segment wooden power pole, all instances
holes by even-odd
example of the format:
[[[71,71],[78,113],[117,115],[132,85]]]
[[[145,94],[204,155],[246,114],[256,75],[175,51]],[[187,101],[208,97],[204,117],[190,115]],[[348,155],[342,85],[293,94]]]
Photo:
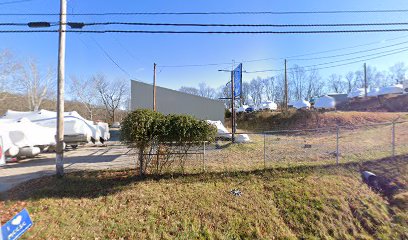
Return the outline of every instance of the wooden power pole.
[[[235,97],[234,74],[234,70],[232,70],[231,73],[231,108],[232,114],[231,118],[232,130],[232,143],[236,142],[235,141],[235,128],[236,122],[235,124],[236,119],[235,110]]]
[[[153,80],[153,110],[155,111],[157,110],[156,105],[156,93],[157,95],[156,88],[156,69],[157,65],[158,64],[154,63],[154,67]]]
[[[285,70],[284,77],[284,82],[285,80],[284,89],[285,93],[284,94],[284,104],[285,110],[288,110],[288,88],[287,71],[287,61],[285,58],[284,65],[284,72]]]
[[[63,159],[64,143],[64,89],[65,67],[65,57],[66,35],[66,24],[67,0],[60,0],[60,13],[59,36],[59,41],[58,64],[58,79],[57,102],[57,121],[56,144],[56,173],[57,177],[63,177],[64,173]]]
[[[368,95],[367,90],[367,70],[366,63],[364,63],[364,85],[365,97],[366,99]]]

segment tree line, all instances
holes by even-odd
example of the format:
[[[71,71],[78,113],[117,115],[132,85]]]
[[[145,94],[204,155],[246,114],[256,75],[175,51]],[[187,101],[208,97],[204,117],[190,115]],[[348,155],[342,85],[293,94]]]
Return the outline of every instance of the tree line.
[[[304,99],[308,100],[313,97],[317,97],[330,93],[349,93],[356,88],[363,88],[365,84],[364,81],[364,69],[350,71],[343,75],[335,73],[331,74],[327,77],[322,77],[317,69],[307,69],[298,65],[294,65],[287,71],[288,87],[288,96],[289,100],[300,100]],[[264,101],[273,101],[277,103],[282,103],[284,98],[284,72],[274,76],[265,78],[258,77],[242,83],[242,100],[244,104],[249,104],[258,106]],[[394,84],[401,84],[405,79],[408,68],[404,62],[398,62],[392,66],[387,70],[381,71],[373,66],[367,66],[366,70],[367,86],[370,88],[378,88]],[[183,86],[179,90],[183,92],[213,99],[226,98],[231,97],[231,89],[230,85],[224,85],[217,88],[213,88],[205,83],[200,83],[198,87],[187,87]]]
[[[9,50],[2,50],[0,53],[0,100],[5,108],[15,106],[14,102],[18,102],[17,107],[13,110],[32,111],[36,111],[42,108],[50,110],[55,110],[56,106],[56,99],[57,77],[55,69],[48,67],[45,71],[41,71],[38,62],[33,58],[23,61],[18,60]],[[129,101],[129,81],[121,79],[112,80],[101,74],[97,74],[89,78],[83,79],[71,75],[66,81],[66,95],[70,95],[72,100],[66,102],[68,106],[65,110],[70,110],[73,106],[77,106],[77,111],[86,118],[93,120],[102,120],[111,123],[120,120],[117,115],[121,109],[126,109]]]

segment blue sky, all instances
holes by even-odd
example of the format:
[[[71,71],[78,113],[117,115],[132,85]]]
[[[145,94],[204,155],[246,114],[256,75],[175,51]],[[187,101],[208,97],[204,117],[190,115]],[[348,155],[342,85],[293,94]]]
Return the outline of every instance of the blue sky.
[[[158,85],[175,89],[181,86],[195,86],[204,81],[215,88],[223,84],[230,78],[228,74],[216,71],[221,68],[231,68],[231,64],[219,66],[180,68],[163,68],[159,66],[212,63],[229,63],[255,59],[278,58],[352,46],[407,36],[397,40],[341,51],[317,55],[321,56],[346,53],[389,45],[408,40],[408,32],[390,33],[295,35],[160,35],[138,34],[87,34],[67,33],[67,55],[66,70],[67,80],[72,74],[85,78],[97,73],[103,73],[113,79],[119,78],[125,81],[131,78],[139,79],[145,82],[151,82],[154,61],[159,65],[158,78]],[[301,11],[391,9],[408,9],[408,2],[404,0],[375,1],[371,0],[313,1],[280,1],[262,0],[246,1],[182,0],[172,1],[164,0],[134,1],[117,0],[113,1],[103,0],[68,0],[68,13],[139,12],[180,12],[203,11]],[[390,14],[367,14],[314,15],[252,15],[202,16],[68,16],[68,21],[98,22],[103,21],[158,22],[191,23],[271,23],[282,24],[380,22],[407,22],[406,13]],[[16,57],[23,61],[30,57],[38,59],[40,67],[45,69],[49,66],[57,67],[58,35],[54,33],[2,34],[0,36],[0,49],[8,48],[15,53]],[[59,0],[34,0],[12,4],[3,4],[12,0],[0,0],[0,13],[59,13]],[[244,70],[251,71],[270,69],[279,69],[283,67],[283,60],[270,60],[244,64]],[[58,21],[58,16],[0,16],[0,22]],[[399,61],[405,61],[408,52],[366,62],[382,70]],[[363,63],[319,71],[323,77],[333,73],[345,75],[349,70],[357,70]],[[289,64],[310,65],[343,59],[342,58],[308,61],[290,61]],[[129,75],[117,68],[104,54],[97,44],[98,42]],[[244,80],[248,81],[257,76],[266,77],[274,73],[244,74]],[[135,27],[126,27],[108,26],[97,29],[138,29]],[[181,30],[195,30],[191,28],[177,28]],[[153,27],[139,27],[139,29],[150,29]],[[233,30],[247,30],[241,27]],[[154,29],[166,29],[163,27]]]

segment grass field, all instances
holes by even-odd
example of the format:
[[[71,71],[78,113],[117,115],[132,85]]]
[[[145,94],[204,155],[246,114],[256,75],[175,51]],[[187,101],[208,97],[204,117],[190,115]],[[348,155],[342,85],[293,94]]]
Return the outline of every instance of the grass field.
[[[22,185],[8,193],[8,198],[0,203],[0,214],[2,224],[24,207],[28,208],[34,221],[34,226],[24,237],[28,239],[317,239],[408,239],[408,123],[396,125],[396,158],[390,158],[392,153],[391,140],[391,125],[342,129],[340,137],[340,165],[335,164],[336,133],[332,131],[320,131],[309,134],[304,132],[295,134],[272,134],[265,137],[259,134],[250,135],[252,143],[231,145],[227,142],[219,142],[219,149],[209,145],[204,163],[198,155],[187,162],[186,174],[181,174],[176,164],[168,173],[161,176],[140,178],[136,169],[112,171],[79,172],[67,174],[63,180],[48,176]],[[360,175],[362,170],[369,170],[388,180],[387,188],[380,192],[374,191],[363,182]],[[242,191],[242,196],[234,196],[230,192],[233,188]],[[264,143],[267,157],[266,170],[264,166]]]
[[[388,159],[361,163],[344,164],[339,166],[327,166],[280,168],[266,171],[259,171],[161,177],[160,179],[140,179],[135,176],[135,170],[72,173],[61,179],[48,177],[34,181],[10,193],[10,200],[1,203],[2,223],[25,205],[30,212],[35,224],[25,237],[29,239],[220,239],[294,239],[298,238],[315,239],[401,239],[408,237],[407,225],[408,217],[407,203],[408,169],[406,156],[392,160]],[[384,195],[375,192],[362,182],[360,175],[360,169],[367,169],[390,178],[398,188],[390,195]],[[241,197],[232,196],[229,191],[235,188],[243,192]]]
[[[207,172],[226,172],[259,170],[267,168],[324,165],[336,163],[336,128],[325,128],[318,130],[294,132],[280,132],[268,134],[265,138],[262,134],[249,134],[252,142],[247,144],[236,144],[232,145],[228,142],[222,141],[218,142],[219,148],[216,150],[214,145],[208,146],[204,160],[199,156],[190,156],[186,163],[186,167],[185,172],[192,173],[202,173],[204,167]],[[339,129],[339,163],[345,163],[379,159],[392,156],[392,124],[380,124],[375,126],[343,127]],[[395,131],[395,155],[408,154],[408,122],[396,124]],[[181,172],[176,163],[166,172]],[[305,148],[306,144],[311,148]]]

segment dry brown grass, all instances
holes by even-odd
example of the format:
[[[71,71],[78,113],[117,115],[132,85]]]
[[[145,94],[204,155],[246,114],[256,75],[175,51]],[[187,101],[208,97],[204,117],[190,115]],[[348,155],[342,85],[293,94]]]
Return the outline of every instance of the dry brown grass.
[[[403,221],[407,216],[407,209],[401,208],[396,216],[392,213],[397,211],[394,205],[389,205],[386,199],[362,183],[359,170],[363,166],[373,169],[378,175],[381,168],[395,176],[397,168],[403,178],[408,175],[405,157],[393,160],[383,160],[359,164],[348,164],[340,166],[320,167],[298,167],[270,170],[263,172],[248,172],[220,173],[166,177],[159,179],[135,179],[133,170],[117,171],[85,172],[68,174],[65,179],[57,179],[49,177],[34,181],[25,186],[33,191],[23,194],[16,192],[11,196],[12,200],[6,202],[3,208],[12,208],[24,201],[34,220],[34,226],[25,237],[30,239],[217,239],[395,239],[407,237]],[[235,187],[243,192],[242,197],[235,197],[228,192]]]
[[[243,113],[238,115],[237,123],[239,128],[248,131],[256,131],[258,132],[285,129],[297,129],[316,128],[333,127],[337,125],[346,126],[362,125],[376,123],[390,122],[397,118],[402,119],[406,119],[407,113],[370,112],[344,112],[336,111],[330,112],[306,111],[301,111],[291,110],[288,112],[258,112],[249,114]],[[225,124],[229,125],[228,119]]]

